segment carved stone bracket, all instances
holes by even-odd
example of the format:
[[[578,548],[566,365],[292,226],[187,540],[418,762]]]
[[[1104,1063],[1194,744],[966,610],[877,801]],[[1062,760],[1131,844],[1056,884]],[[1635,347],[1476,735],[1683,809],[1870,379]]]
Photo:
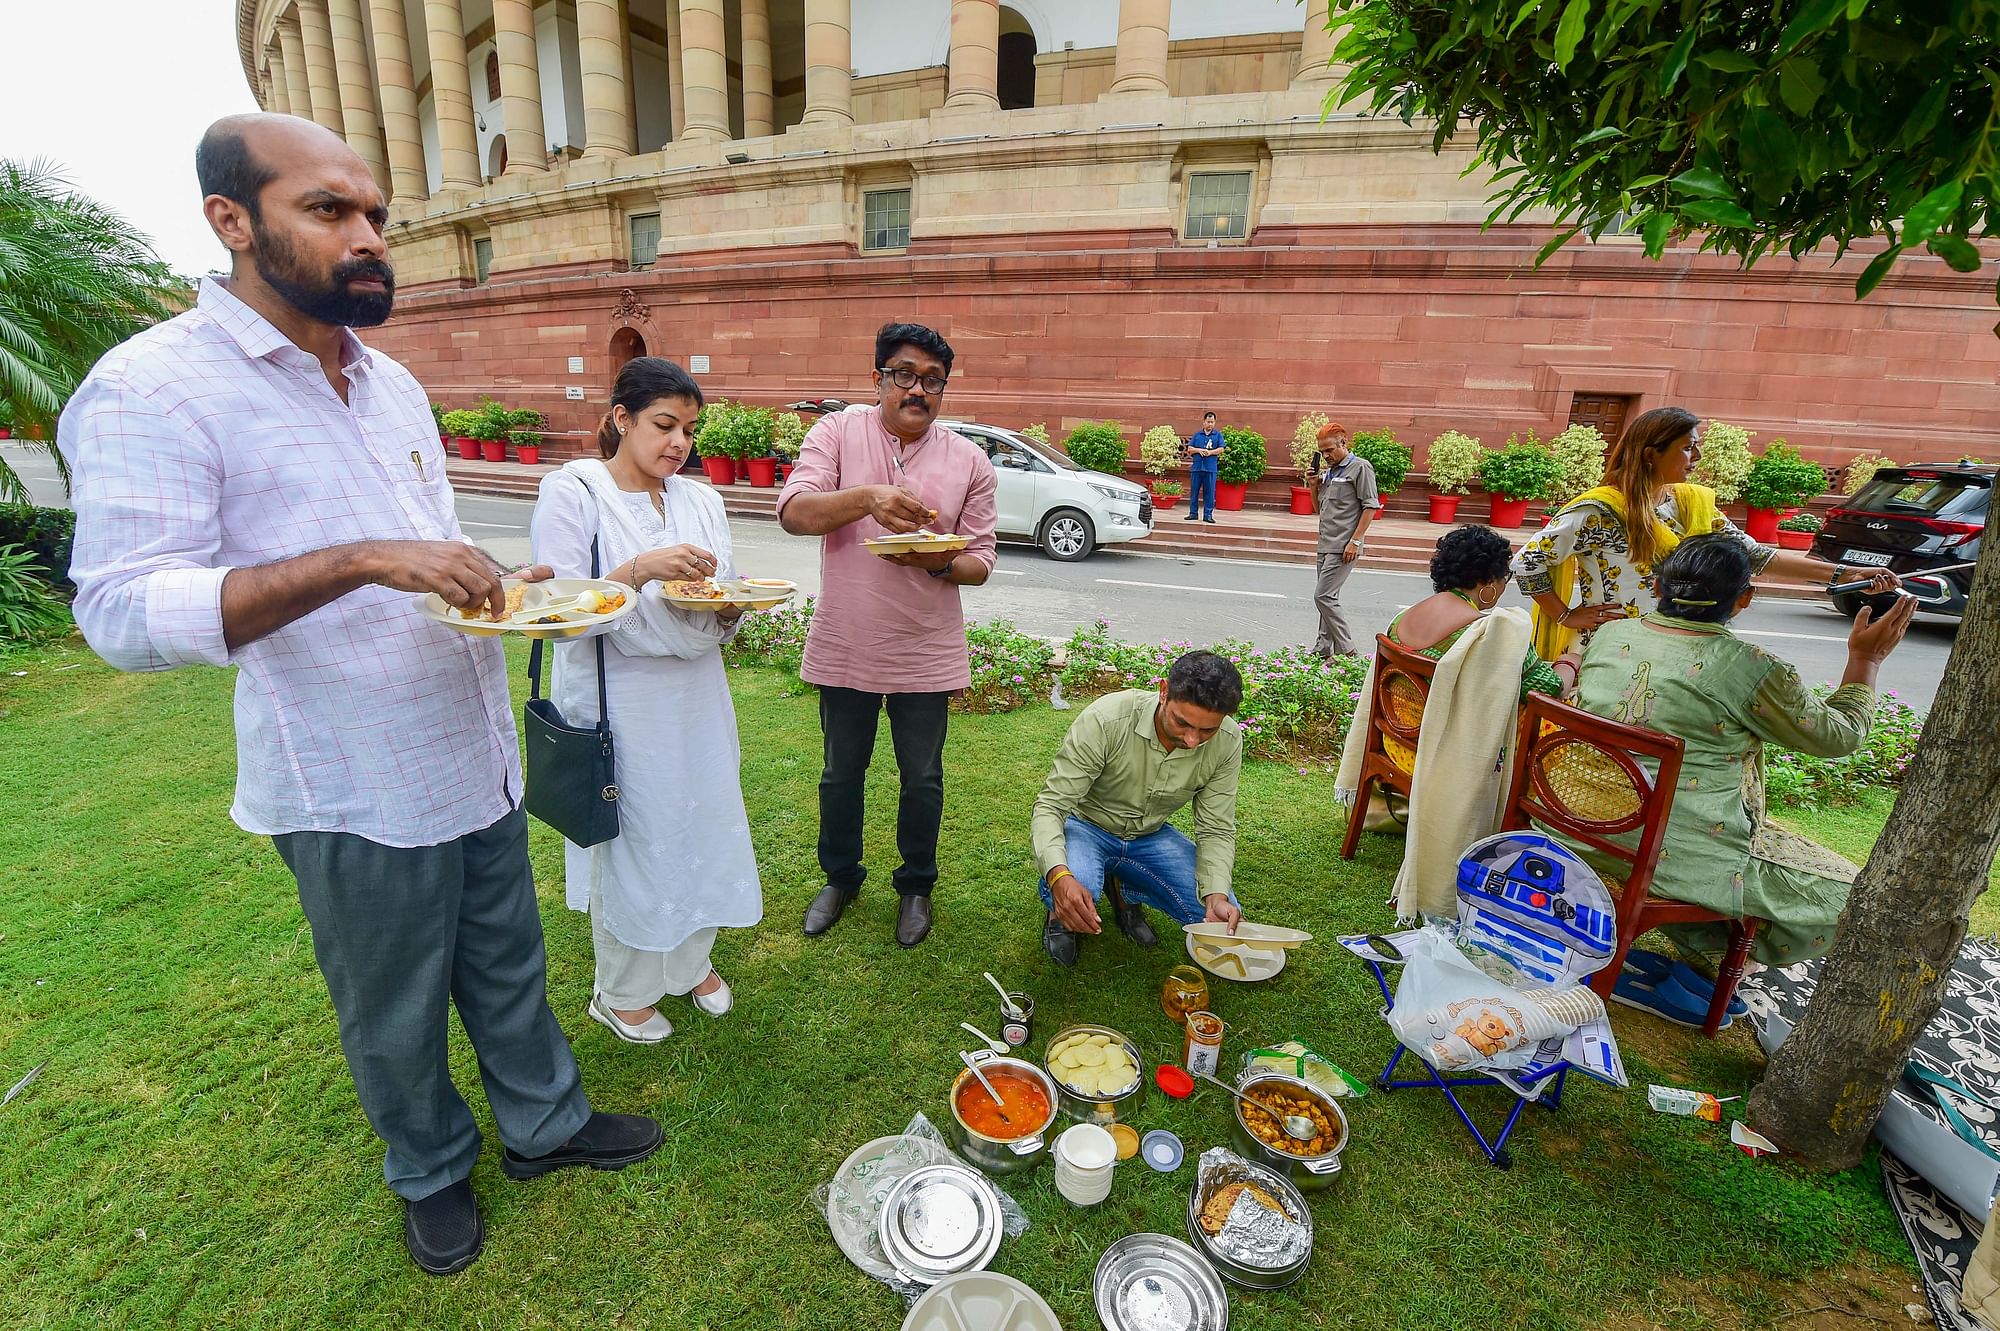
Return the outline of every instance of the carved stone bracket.
[[[628,288],[621,290],[613,318],[622,320],[650,321],[649,305],[639,300],[634,289]]]

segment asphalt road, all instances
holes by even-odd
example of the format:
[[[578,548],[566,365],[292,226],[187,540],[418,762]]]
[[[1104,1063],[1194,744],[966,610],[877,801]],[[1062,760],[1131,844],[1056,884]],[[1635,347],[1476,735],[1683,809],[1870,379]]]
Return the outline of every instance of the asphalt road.
[[[1136,554],[1119,547],[1105,548],[1079,564],[1058,564],[1029,546],[1003,544],[995,575],[984,588],[965,591],[966,614],[977,620],[1005,618],[1027,633],[1064,639],[1078,626],[1102,617],[1118,637],[1135,641],[1242,639],[1265,648],[1312,641],[1317,629],[1310,569],[1302,565]],[[1754,604],[1735,624],[1738,633],[1795,663],[1809,682],[1836,682],[1844,668],[1846,623],[1823,603],[1769,600]],[[818,590],[819,564],[815,541],[787,536],[774,522],[738,519],[732,522],[738,567],[747,575],[790,578],[809,593]],[[1954,637],[1950,622],[1920,620],[1882,672],[1880,683],[1916,707],[1930,705]],[[526,561],[531,502],[467,495],[458,498],[458,513],[468,535],[506,562]],[[1357,637],[1380,630],[1401,607],[1428,593],[1428,581],[1416,575],[1362,570],[1349,579],[1344,596]],[[27,479],[39,503],[63,502],[53,468],[45,459],[11,446],[2,455]],[[1512,590],[1504,603],[1521,603]]]

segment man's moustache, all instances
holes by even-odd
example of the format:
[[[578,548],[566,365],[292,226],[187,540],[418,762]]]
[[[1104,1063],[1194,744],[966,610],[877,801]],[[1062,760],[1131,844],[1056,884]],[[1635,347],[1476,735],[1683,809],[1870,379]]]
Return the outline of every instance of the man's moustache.
[[[922,398],[906,400],[903,405],[908,408],[927,409],[928,405],[927,401]]]

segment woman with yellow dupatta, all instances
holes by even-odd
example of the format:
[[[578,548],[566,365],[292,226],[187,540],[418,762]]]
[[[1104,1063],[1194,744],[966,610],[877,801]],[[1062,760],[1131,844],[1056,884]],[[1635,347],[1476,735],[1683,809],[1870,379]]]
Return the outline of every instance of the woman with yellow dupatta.
[[[1843,570],[1804,554],[1758,544],[1721,514],[1714,491],[1686,480],[1700,456],[1699,418],[1681,407],[1665,407],[1646,412],[1635,419],[1609,453],[1604,483],[1569,502],[1515,557],[1511,569],[1520,590],[1534,602],[1534,648],[1543,659],[1554,662],[1567,651],[1582,652],[1595,628],[1618,619],[1642,616],[1657,607],[1652,570],[1686,537],[1714,533],[1739,541],[1750,554],[1754,576],[1771,569],[1800,581],[1838,581]],[[1633,524],[1632,513],[1645,513],[1651,521]]]

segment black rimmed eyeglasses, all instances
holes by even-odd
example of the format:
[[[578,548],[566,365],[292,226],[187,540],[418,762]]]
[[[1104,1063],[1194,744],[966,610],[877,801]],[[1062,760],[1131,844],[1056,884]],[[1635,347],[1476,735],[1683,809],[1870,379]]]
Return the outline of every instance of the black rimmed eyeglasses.
[[[935,374],[920,375],[913,370],[903,367],[894,368],[880,367],[880,372],[899,388],[908,389],[920,384],[927,395],[937,395],[945,391],[949,380],[944,376]]]

